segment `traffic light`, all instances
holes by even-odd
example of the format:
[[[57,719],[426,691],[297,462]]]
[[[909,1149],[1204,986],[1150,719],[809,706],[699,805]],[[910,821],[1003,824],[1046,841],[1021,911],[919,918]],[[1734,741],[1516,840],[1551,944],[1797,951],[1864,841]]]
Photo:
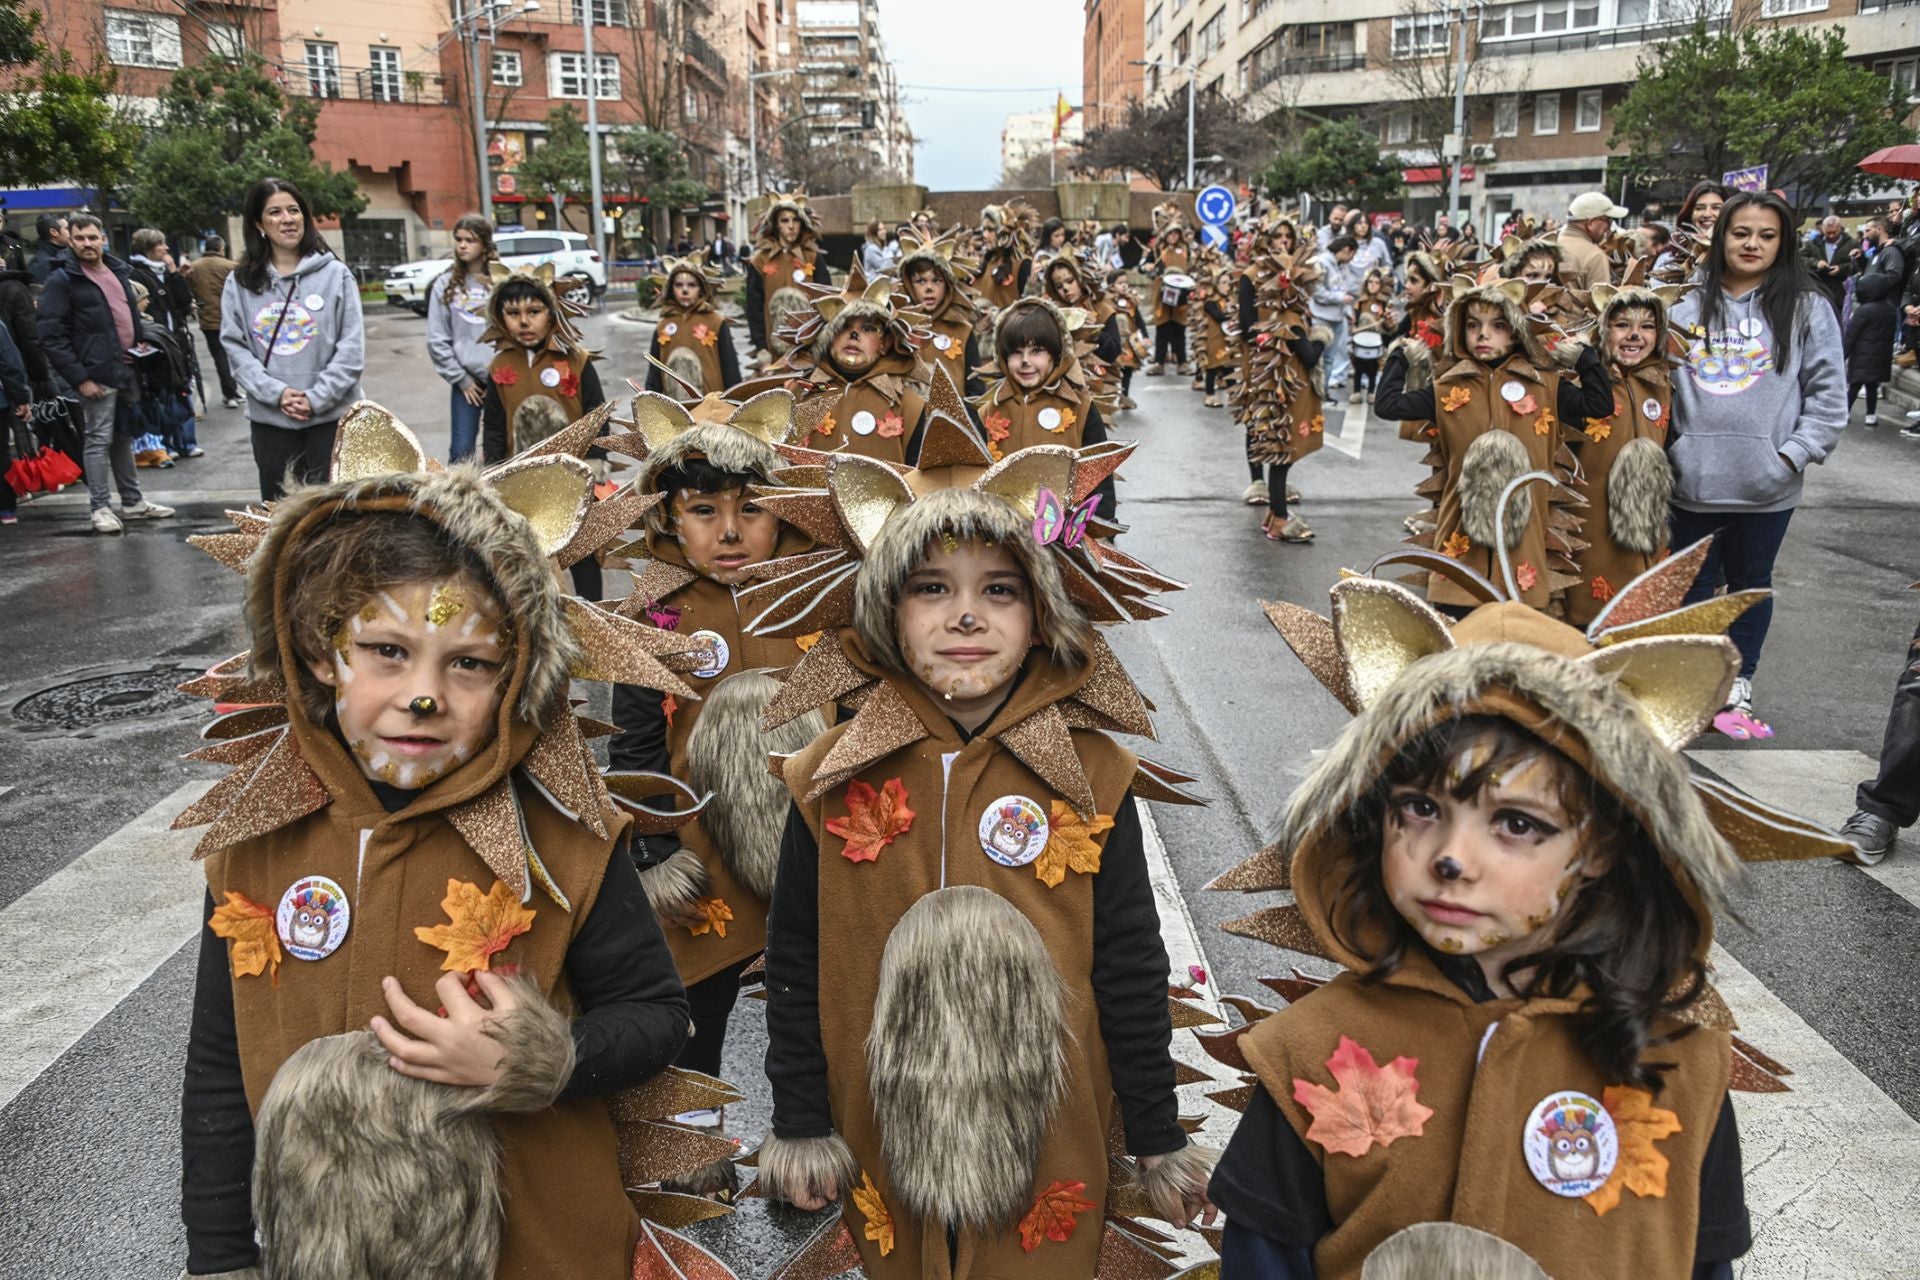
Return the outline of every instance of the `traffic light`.
[[[867,129],[874,128],[876,123],[876,104],[870,100],[863,100],[860,105],[860,117],[861,127]]]

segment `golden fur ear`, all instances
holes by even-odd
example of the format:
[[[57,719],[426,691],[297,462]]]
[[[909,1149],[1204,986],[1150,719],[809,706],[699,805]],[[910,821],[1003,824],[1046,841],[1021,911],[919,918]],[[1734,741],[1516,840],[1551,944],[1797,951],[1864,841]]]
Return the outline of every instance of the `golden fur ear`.
[[[1037,512],[1039,489],[1048,488],[1063,500],[1073,493],[1074,451],[1068,447],[1041,445],[1018,451],[993,466],[974,486],[978,490],[998,496],[1008,502],[1030,522]]]
[[[494,285],[499,285],[509,279],[513,273],[513,269],[504,263],[496,259],[491,261],[488,265],[489,276]]]
[[[1465,295],[1478,287],[1478,282],[1472,274],[1459,273],[1452,276],[1449,282],[1449,292],[1453,301],[1457,301]]]
[[[339,420],[332,458],[331,479],[336,482],[369,478],[396,473],[416,473],[428,470],[428,457],[416,436],[389,411],[373,401],[361,400],[353,404]]]
[[[1690,283],[1658,285],[1652,290],[1663,302],[1670,309],[1694,289],[1694,285]]]
[[[645,437],[650,452],[663,447],[693,426],[694,421],[689,411],[669,397],[657,392],[641,391],[632,399],[630,411],[635,428]]]
[[[593,485],[592,471],[583,460],[565,455],[546,455],[507,463],[488,473],[488,481],[504,503],[529,522],[544,556],[555,555],[572,540],[586,516]]]
[[[888,278],[883,276],[877,278],[865,288],[861,295],[862,300],[884,307],[889,307],[893,291],[893,282]]]
[[[532,270],[534,278],[550,288],[555,278],[555,268],[552,262],[543,262],[535,266]]]
[[[1089,325],[1091,318],[1090,313],[1084,309],[1077,307],[1062,307],[1061,312],[1065,328],[1070,335]]]
[[[729,420],[729,424],[769,444],[784,443],[791,435],[794,417],[794,396],[782,387],[757,394],[743,402]]]
[[[1739,666],[1739,652],[1726,636],[1672,635],[1634,639],[1603,648],[1577,661],[1614,676],[1618,684],[1640,711],[1645,722],[1666,747],[1677,751],[1697,737],[1724,706]]]
[[[896,472],[882,463],[857,455],[836,455],[829,464],[827,486],[842,525],[864,553],[887,521],[899,510],[913,502],[914,496],[904,479]]]
[[[1517,278],[1498,281],[1495,286],[1515,303],[1524,307],[1527,301],[1528,282]]]
[[[1406,589],[1395,583],[1359,576],[1341,581],[1332,590],[1334,636],[1346,663],[1349,685],[1354,703],[1363,708],[1372,704],[1419,658],[1453,649],[1456,645],[1446,618]]]
[[[1599,312],[1604,312],[1607,307],[1619,291],[1610,284],[1602,282],[1593,286],[1590,293],[1593,309]]]
[[[819,299],[814,305],[817,312],[823,320],[830,324],[835,320],[848,304],[848,299],[837,295]]]

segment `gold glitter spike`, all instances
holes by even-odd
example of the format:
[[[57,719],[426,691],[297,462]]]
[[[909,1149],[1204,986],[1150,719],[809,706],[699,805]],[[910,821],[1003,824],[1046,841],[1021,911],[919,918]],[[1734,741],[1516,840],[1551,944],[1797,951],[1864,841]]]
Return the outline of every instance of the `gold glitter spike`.
[[[1072,805],[1084,819],[1094,815],[1095,801],[1092,789],[1062,713],[1056,704],[1049,704],[995,735],[996,739]]]
[[[936,362],[928,388],[928,409],[950,421],[964,423],[969,422],[969,413],[962,389],[943,362]]]
[[[881,682],[875,689],[819,766],[804,801],[808,804],[871,764],[927,736],[927,730],[904,695],[890,682]]]
[[[832,495],[823,489],[812,489],[751,485],[748,492],[757,504],[770,511],[783,521],[800,529],[824,547],[842,547],[847,545],[848,537],[839,520]]]
[[[699,815],[712,798],[711,793],[696,796],[691,787],[671,775],[647,771],[611,771],[601,777],[615,804],[633,818],[632,831],[641,835],[663,834],[680,829]],[[675,807],[668,809],[650,807],[643,802],[670,795],[676,798]]]
[[[534,882],[566,913],[571,914],[573,909],[570,900],[551,875],[540,858],[538,853],[529,840],[526,846],[526,852],[529,869]]]
[[[1856,854],[1853,846],[1842,836],[1820,824],[1777,809],[1720,782],[1696,774],[1692,779],[1693,787],[1705,805],[1714,826],[1744,861],[1802,860],[1829,857],[1850,859]]]
[[[285,704],[270,704],[245,708],[215,718],[202,727],[201,736],[204,740],[215,741],[249,736],[265,729],[283,726],[288,722],[289,715]]]
[[[835,1213],[828,1216],[789,1259],[768,1276],[767,1280],[831,1280],[861,1265],[860,1253],[841,1213]]]
[[[242,737],[220,740],[185,755],[183,759],[199,762],[226,765],[237,765],[257,758],[271,746],[275,736],[283,728],[270,728]]]
[[[1039,490],[1046,487],[1063,498],[1073,492],[1075,453],[1070,447],[1052,445],[1038,445],[1013,453],[994,465],[974,487],[1008,502],[1030,522],[1037,511]]]
[[[607,1097],[608,1107],[616,1123],[663,1120],[670,1116],[693,1110],[716,1108],[743,1101],[744,1095],[732,1085],[722,1079],[684,1068],[670,1067],[643,1084],[620,1090]]]
[[[488,471],[487,479],[503,502],[530,523],[543,555],[553,555],[570,542],[584,521],[593,483],[591,470],[579,459],[559,454],[514,460]]]
[[[1173,1027],[1177,1030],[1194,1027],[1220,1025],[1221,1020],[1202,1008],[1170,996],[1168,1000],[1169,1011]]]
[[[1145,1242],[1109,1222],[1105,1224],[1096,1272],[1100,1280],[1167,1280],[1178,1268]]]
[[[1110,1218],[1156,1217],[1154,1208],[1140,1188],[1133,1164],[1130,1160],[1110,1156],[1108,1189],[1103,1215]]]
[[[1214,1077],[1178,1059],[1174,1059],[1175,1080],[1176,1088],[1194,1084],[1217,1083]]]
[[[224,513],[229,522],[241,533],[264,537],[270,525],[270,516],[264,507],[250,507],[241,510],[228,509]]]
[[[242,792],[221,815],[197,845],[194,856],[196,860],[243,841],[283,828],[321,809],[331,801],[331,796],[301,755],[296,738],[289,731],[261,758]]]
[[[246,739],[219,745],[229,751],[245,743],[246,754],[209,762],[230,764],[234,767],[216,782],[210,789],[173,819],[170,829],[181,830],[213,823],[241,796],[270,748],[277,744],[279,737],[286,730],[270,730]]]
[[[1288,852],[1276,843],[1267,846],[1206,884],[1203,888],[1210,891],[1260,892],[1291,890],[1291,861]]]
[[[1063,583],[1071,597],[1083,607],[1091,621],[1098,623],[1122,622],[1130,619],[1131,613],[1100,581],[1095,568],[1074,553],[1053,557],[1061,570]]]
[[[1274,946],[1323,959],[1327,958],[1324,944],[1316,937],[1298,906],[1291,904],[1266,908],[1247,916],[1224,922],[1219,926],[1224,932],[1264,942]]]
[[[736,1139],[716,1137],[688,1127],[652,1121],[630,1121],[616,1124],[619,1155],[624,1185],[634,1187],[656,1183],[732,1156],[739,1146]]]
[[[815,708],[839,699],[852,690],[873,681],[873,677],[854,666],[846,657],[837,632],[828,632],[802,656],[783,681],[781,690],[765,707],[761,720],[762,731],[770,731]]]
[[[619,732],[619,726],[593,717],[576,714],[576,719],[582,736],[590,740],[592,739],[611,736]]]
[[[855,546],[865,551],[888,519],[915,499],[912,491],[900,475],[884,465],[857,455],[837,456],[829,466],[828,489],[843,527]]]
[[[783,443],[791,437],[794,426],[795,402],[793,394],[783,387],[755,394],[742,402],[729,419],[729,424],[769,444]]]
[[[477,798],[446,810],[445,817],[502,884],[507,885],[519,902],[525,902],[530,895],[531,883],[527,857],[528,843],[511,777],[502,777]]]
[[[1074,694],[1075,700],[1105,717],[1121,732],[1152,738],[1154,733],[1146,702],[1103,637],[1095,632],[1092,647],[1092,669],[1085,682]]]
[[[1299,659],[1349,713],[1358,715],[1361,708],[1348,676],[1347,666],[1331,621],[1301,606],[1287,602],[1264,602],[1260,603],[1267,619]]]
[[[656,604],[696,579],[699,575],[689,568],[657,560],[649,560],[633,578],[631,591],[615,610],[621,617],[638,619],[649,606]]]
[[[1239,1041],[1247,1029],[1243,1027],[1217,1033],[1192,1032],[1194,1039],[1214,1060],[1243,1073],[1250,1073],[1252,1069],[1245,1057]]]
[[[1678,608],[1697,577],[1710,549],[1711,536],[1673,554],[1621,587],[1588,627],[1589,638],[1597,637],[1608,630],[1671,612]]]
[[[1229,1110],[1243,1113],[1251,1101],[1255,1090],[1259,1086],[1251,1084],[1245,1084],[1225,1090],[1207,1093],[1205,1097]]]
[[[573,673],[577,678],[638,685],[696,701],[699,696],[660,661],[667,656],[693,653],[694,647],[688,638],[620,616],[573,597],[562,600],[568,620],[582,651],[582,663]]]
[[[557,809],[599,837],[608,835],[600,804],[605,793],[595,769],[589,778],[589,769],[582,762],[584,743],[571,716],[563,716],[554,728],[539,735],[520,765],[521,770]]]
[[[1758,1064],[1739,1050],[1739,1037],[1734,1037],[1735,1043],[1728,1086],[1731,1091],[1758,1093],[1775,1093],[1791,1091],[1790,1087],[1776,1075]]]
[[[181,692],[213,701],[241,705],[284,703],[288,695],[283,679],[276,671],[257,678],[249,678],[246,673],[249,654],[244,653],[218,664],[203,675],[175,687]]]
[[[557,554],[560,567],[567,567],[607,547],[619,538],[649,511],[665,499],[665,493],[641,493],[630,483],[605,499],[591,501],[575,535]]]
[[[518,461],[540,457],[559,456],[582,458],[595,443],[617,408],[617,400],[609,399],[565,428],[529,447],[502,466],[509,466]]]
[[[1677,750],[1706,730],[1714,715],[1724,707],[1739,666],[1739,652],[1730,640],[1722,636],[1661,636],[1629,641],[1601,649],[1575,661],[1612,675],[1664,746]]]
[[[237,573],[245,574],[248,560],[261,543],[263,535],[252,533],[233,533],[229,534],[199,534],[188,536],[187,542],[225,567]]]
[[[1223,1002],[1240,1014],[1246,1024],[1250,1025],[1261,1021],[1278,1011],[1246,997],[1226,992],[1221,998]]]
[[[791,639],[852,624],[853,600],[859,562],[842,552],[833,552],[821,566],[787,578],[772,580],[738,596],[743,610],[764,600],[770,602],[748,621],[746,630],[757,636]]]
[[[1454,649],[1454,640],[1445,618],[1404,588],[1374,579],[1354,578],[1338,583],[1332,590],[1334,636],[1346,661],[1347,675],[1355,702],[1361,707],[1372,705],[1417,658]]]
[[[1195,780],[1140,756],[1137,760],[1136,771],[1132,781],[1131,788],[1136,798],[1155,802],[1185,805],[1203,805],[1208,803],[1204,798],[1186,791],[1185,787]]]
[[[629,1191],[629,1199],[646,1222],[672,1229],[683,1229],[696,1223],[727,1215],[733,1211],[729,1205],[702,1196],[656,1191]]]
[[[645,440],[649,454],[664,447],[693,426],[694,420],[689,411],[671,398],[659,392],[643,391],[634,396],[631,402],[630,417],[635,429]]]
[[[1098,486],[1106,480],[1131,457],[1137,446],[1134,442],[1109,441],[1101,444],[1089,445],[1078,451],[1073,472],[1073,487],[1071,503],[1076,506],[1090,497]]]
[[[1714,986],[1709,983],[1702,987],[1700,995],[1690,1004],[1673,1015],[1681,1021],[1714,1029],[1732,1031],[1738,1029],[1738,1025],[1730,1008]]]
[[[420,473],[427,469],[427,454],[416,436],[390,411],[372,400],[355,401],[339,419],[331,462],[331,479],[336,482],[367,479],[399,473]]]
[[[1596,643],[1606,646],[1628,640],[1660,635],[1725,635],[1731,625],[1749,609],[1772,594],[1768,589],[1748,589],[1723,594],[1636,622],[1620,624],[1598,634]]]
[[[737,1274],[704,1248],[676,1232],[643,1220],[641,1237],[633,1257],[631,1280],[739,1280]]]

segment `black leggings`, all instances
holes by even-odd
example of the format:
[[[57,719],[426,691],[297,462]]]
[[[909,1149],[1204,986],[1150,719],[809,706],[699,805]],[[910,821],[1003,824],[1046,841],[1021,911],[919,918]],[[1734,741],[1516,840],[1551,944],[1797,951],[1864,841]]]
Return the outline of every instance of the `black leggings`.
[[[1378,357],[1364,358],[1355,357],[1351,362],[1354,388],[1358,391],[1364,382],[1366,392],[1370,395],[1376,388],[1381,361]]]
[[[690,1016],[693,1030],[674,1065],[715,1076],[720,1075],[725,1037],[730,1014],[740,996],[740,976],[754,957],[749,956],[687,987]]]
[[[1250,462],[1250,474],[1253,481],[1261,481],[1264,477],[1269,489],[1268,504],[1271,514],[1283,520],[1288,517],[1287,495],[1288,477],[1292,463],[1276,463],[1264,464]]]
[[[1850,410],[1856,398],[1864,387],[1865,394],[1865,412],[1870,415],[1876,414],[1880,383],[1869,382],[1867,383],[1851,383],[1848,388],[1847,405]]]
[[[1210,396],[1215,393],[1217,381],[1222,381],[1230,374],[1227,366],[1217,366],[1204,369],[1204,385],[1205,393]]]
[[[290,428],[256,422],[250,423],[251,440],[262,501],[273,501],[283,496],[289,478],[297,483],[318,483],[327,480],[330,472],[337,420],[299,428]]]
[[[1136,370],[1131,367],[1121,369],[1121,377],[1120,388],[1123,396],[1130,396],[1131,384]]]
[[[1169,320],[1156,327],[1155,338],[1155,364],[1168,364],[1169,354],[1173,355],[1173,363],[1182,364],[1187,363],[1187,330],[1184,324]]]

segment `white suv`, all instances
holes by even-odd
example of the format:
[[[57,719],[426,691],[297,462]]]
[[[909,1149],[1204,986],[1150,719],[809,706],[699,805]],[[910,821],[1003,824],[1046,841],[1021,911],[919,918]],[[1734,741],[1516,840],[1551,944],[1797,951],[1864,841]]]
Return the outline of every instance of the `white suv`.
[[[513,267],[527,267],[549,262],[554,265],[556,290],[582,305],[588,305],[605,291],[607,284],[606,266],[586,235],[572,232],[502,231],[495,235],[495,249],[502,261]],[[444,257],[404,263],[390,269],[383,281],[388,303],[426,315],[430,288],[452,264],[451,253]]]

